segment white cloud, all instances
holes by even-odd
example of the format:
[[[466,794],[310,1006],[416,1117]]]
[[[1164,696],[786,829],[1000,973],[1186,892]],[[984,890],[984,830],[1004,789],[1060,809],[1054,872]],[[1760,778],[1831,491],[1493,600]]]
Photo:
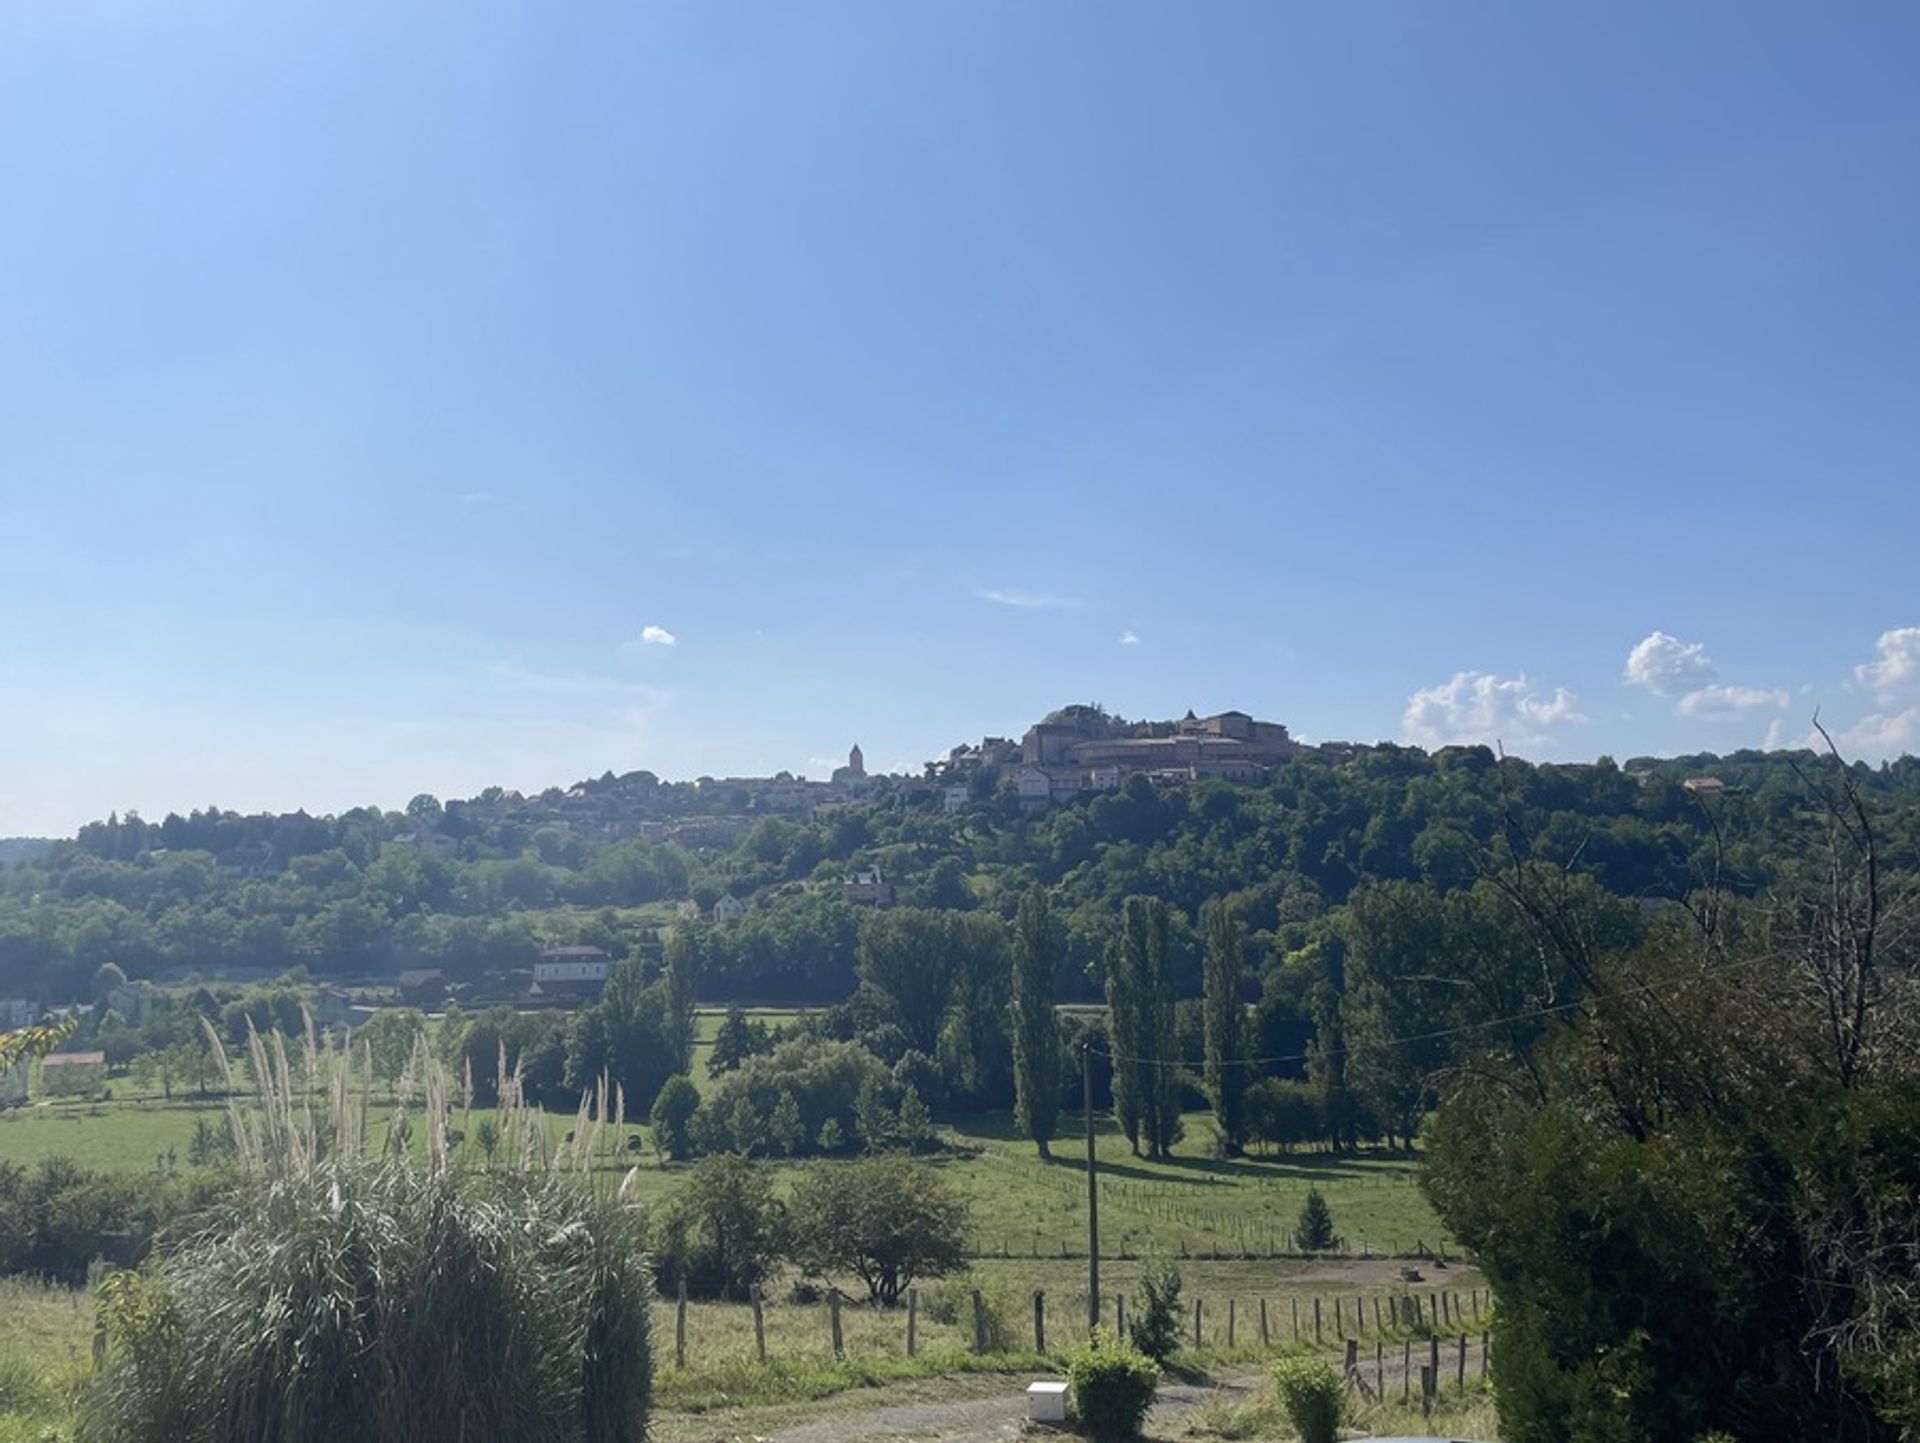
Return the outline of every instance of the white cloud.
[[[1642,686],[1660,695],[1672,695],[1700,688],[1715,680],[1717,674],[1702,642],[1685,642],[1656,629],[1632,648],[1626,662],[1624,675],[1630,683]]]
[[[1920,705],[1895,712],[1870,714],[1833,738],[1841,753],[1850,760],[1885,761],[1920,750]]]
[[[1689,692],[1678,701],[1676,711],[1681,715],[1706,719],[1730,719],[1752,710],[1771,707],[1780,708],[1789,705],[1790,697],[1786,690],[1765,689],[1733,685],[1713,685]]]
[[[1140,644],[1140,638],[1130,629],[1122,632],[1118,639],[1118,644],[1125,646],[1136,646]]]
[[[1577,698],[1563,688],[1555,688],[1550,695],[1539,694],[1525,677],[1502,678],[1486,672],[1460,671],[1444,683],[1418,690],[1409,698],[1402,722],[1407,741],[1430,748],[1459,744],[1503,742],[1514,745],[1538,746],[1550,740],[1552,728],[1585,720],[1577,710]]]
[[[978,598],[1001,605],[1022,609],[1079,609],[1085,605],[1080,599],[1051,593],[1039,593],[1016,589],[984,589],[976,589],[975,594]]]
[[[677,645],[677,636],[658,624],[649,624],[642,628],[639,639],[644,644],[671,647]]]
[[[1902,627],[1888,630],[1881,635],[1875,645],[1880,659],[1855,667],[1855,677],[1858,682],[1874,691],[1884,704],[1909,695],[1920,695],[1920,627]]]

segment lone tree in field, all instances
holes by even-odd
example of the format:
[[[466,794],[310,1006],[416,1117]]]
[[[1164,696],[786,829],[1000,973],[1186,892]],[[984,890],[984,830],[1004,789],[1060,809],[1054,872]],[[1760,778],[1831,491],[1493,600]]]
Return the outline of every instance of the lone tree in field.
[[[1240,1156],[1244,1150],[1246,1135],[1244,1100],[1247,1086],[1245,1013],[1239,993],[1243,971],[1239,923],[1225,903],[1216,899],[1203,908],[1202,923],[1206,944],[1203,984],[1203,1009],[1206,1086],[1227,1156]]]
[[[1296,1230],[1298,1246],[1304,1251],[1326,1251],[1332,1249],[1337,1242],[1331,1210],[1324,1197],[1316,1187],[1309,1192],[1298,1219]]]
[[[1060,1040],[1055,1005],[1056,974],[1065,946],[1064,933],[1043,890],[1035,886],[1022,899],[1016,923],[1011,1010],[1016,1120],[1022,1131],[1035,1142],[1040,1157],[1050,1157],[1050,1144],[1060,1108]]]
[[[789,1207],[793,1258],[813,1278],[853,1273],[868,1285],[873,1301],[892,1307],[907,1287],[922,1278],[942,1276],[965,1266],[966,1207],[931,1165],[898,1153],[869,1156],[849,1163],[815,1163],[796,1185]]]

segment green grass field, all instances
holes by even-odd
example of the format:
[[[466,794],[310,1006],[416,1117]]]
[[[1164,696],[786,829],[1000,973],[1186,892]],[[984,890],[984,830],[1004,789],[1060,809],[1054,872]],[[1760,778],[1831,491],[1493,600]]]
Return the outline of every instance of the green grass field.
[[[0,1279],[0,1443],[38,1443],[67,1422],[91,1370],[92,1305],[86,1295],[19,1279]]]
[[[921,1286],[915,1357],[906,1353],[906,1310],[880,1310],[852,1300],[841,1309],[844,1356],[834,1356],[829,1309],[820,1302],[798,1303],[771,1289],[763,1312],[767,1359],[759,1360],[749,1306],[693,1302],[687,1308],[684,1367],[677,1358],[675,1305],[657,1301],[653,1317],[657,1410],[668,1416],[795,1404],[902,1379],[979,1372],[1029,1376],[1058,1370],[1060,1352],[1085,1335],[1085,1262],[979,1262],[970,1274]],[[1190,1261],[1182,1265],[1184,1306],[1202,1302],[1200,1345],[1194,1346],[1183,1315],[1182,1369],[1246,1375],[1286,1351],[1315,1351],[1314,1302],[1322,1304],[1319,1350],[1334,1355],[1342,1332],[1378,1341],[1367,1303],[1407,1289],[1387,1262],[1262,1260],[1232,1262]],[[86,1292],[15,1280],[0,1283],[0,1443],[62,1437],[90,1371],[92,1305]],[[1103,1316],[1111,1317],[1116,1296],[1137,1297],[1138,1263],[1123,1260],[1103,1268]],[[1245,1414],[1221,1412],[1213,1421],[1220,1436],[1285,1436],[1240,1430],[1269,1422],[1255,1398]],[[1435,1274],[1414,1290],[1433,1300],[1436,1282],[1465,1299],[1481,1282],[1470,1268]],[[989,1353],[974,1353],[971,1291],[983,1293],[991,1330]],[[1035,1290],[1042,1292],[1047,1351],[1035,1347],[1033,1307]],[[1389,1331],[1388,1355],[1404,1347],[1405,1331]],[[1267,1303],[1268,1337],[1262,1344],[1260,1302]],[[1477,1332],[1482,1323],[1472,1318],[1452,1330]]]

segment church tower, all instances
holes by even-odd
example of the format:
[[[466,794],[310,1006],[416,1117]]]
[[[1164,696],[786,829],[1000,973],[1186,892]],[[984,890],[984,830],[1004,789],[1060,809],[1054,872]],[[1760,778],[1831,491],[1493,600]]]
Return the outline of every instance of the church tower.
[[[851,747],[848,759],[847,769],[854,777],[864,777],[864,758],[860,747],[856,744]]]

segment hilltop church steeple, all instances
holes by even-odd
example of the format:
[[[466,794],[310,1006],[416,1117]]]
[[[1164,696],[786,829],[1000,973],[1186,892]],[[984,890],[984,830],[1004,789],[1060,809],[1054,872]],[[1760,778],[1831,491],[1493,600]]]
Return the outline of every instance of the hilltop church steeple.
[[[857,743],[852,746],[849,753],[847,771],[855,777],[865,777],[863,752]]]

